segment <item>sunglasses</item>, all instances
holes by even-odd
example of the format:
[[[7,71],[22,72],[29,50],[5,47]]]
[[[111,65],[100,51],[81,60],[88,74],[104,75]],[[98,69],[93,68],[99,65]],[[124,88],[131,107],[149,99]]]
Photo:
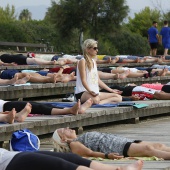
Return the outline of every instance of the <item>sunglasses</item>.
[[[98,50],[98,47],[93,47],[94,50]]]

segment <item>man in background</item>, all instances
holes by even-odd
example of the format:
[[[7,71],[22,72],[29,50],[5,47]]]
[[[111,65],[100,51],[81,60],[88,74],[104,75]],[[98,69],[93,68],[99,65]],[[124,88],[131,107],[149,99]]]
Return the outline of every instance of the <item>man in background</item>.
[[[170,27],[168,27],[168,21],[164,21],[164,27],[161,29],[160,34],[160,44],[161,42],[164,48],[164,56],[167,56],[168,54],[168,49],[170,49]]]
[[[153,21],[153,23],[152,27],[148,29],[148,41],[150,45],[151,50],[150,51],[150,55],[152,56],[156,56],[158,44],[159,38],[157,27],[157,22],[155,21]]]

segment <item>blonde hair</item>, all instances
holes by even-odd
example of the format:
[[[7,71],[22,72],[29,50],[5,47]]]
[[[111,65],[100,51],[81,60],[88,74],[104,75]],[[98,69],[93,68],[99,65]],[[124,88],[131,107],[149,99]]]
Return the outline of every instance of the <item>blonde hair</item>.
[[[61,142],[61,139],[59,135],[57,129],[53,134],[52,138],[53,142],[54,150],[56,152],[71,152],[69,145],[65,142]]]
[[[86,61],[86,64],[89,70],[91,70],[93,68],[93,64],[92,60],[89,56],[87,52],[87,48],[92,48],[97,44],[99,43],[93,39],[88,39],[86,40],[85,40],[82,46],[82,49],[84,57]]]

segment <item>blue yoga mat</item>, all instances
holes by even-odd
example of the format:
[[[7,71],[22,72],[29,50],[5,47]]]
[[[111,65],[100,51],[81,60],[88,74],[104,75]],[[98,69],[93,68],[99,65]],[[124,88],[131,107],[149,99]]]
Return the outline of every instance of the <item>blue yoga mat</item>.
[[[127,106],[132,106],[136,103],[130,102],[120,102],[122,103],[111,104],[113,103],[101,104],[92,105],[91,108],[101,108],[112,107]],[[66,108],[72,107],[75,103],[76,102],[68,103],[54,102],[48,102],[45,104],[49,104],[55,107],[59,108],[63,108],[68,107]]]

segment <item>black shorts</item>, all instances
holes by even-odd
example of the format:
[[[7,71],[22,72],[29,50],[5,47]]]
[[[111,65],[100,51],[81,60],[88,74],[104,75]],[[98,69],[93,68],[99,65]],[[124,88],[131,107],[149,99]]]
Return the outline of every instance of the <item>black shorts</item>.
[[[170,93],[170,85],[164,85],[161,90],[167,93]]]
[[[51,112],[54,107],[52,105],[43,103],[33,102],[29,102],[32,105],[31,115],[32,114],[36,114],[51,115]],[[9,111],[13,109],[14,107],[16,111],[19,112],[23,109],[24,109],[25,105],[28,103],[27,101],[12,101],[10,102],[6,102],[3,107],[3,111]]]
[[[75,94],[75,96],[77,100],[80,99],[81,99],[82,94],[86,91],[83,91],[83,92]]]
[[[13,55],[8,54],[4,54],[0,56],[1,61],[5,63],[12,63],[13,62],[19,65],[27,65],[27,58],[29,58],[21,54]]]
[[[113,69],[109,68],[98,68],[98,70],[106,73],[111,73],[111,70]]]
[[[123,151],[123,156],[125,157],[129,157],[127,153],[129,148],[132,143],[139,143],[143,141],[140,140],[136,140],[133,142],[128,142],[126,143],[124,148]]]
[[[151,50],[152,49],[157,49],[158,45],[158,43],[150,43]]]

